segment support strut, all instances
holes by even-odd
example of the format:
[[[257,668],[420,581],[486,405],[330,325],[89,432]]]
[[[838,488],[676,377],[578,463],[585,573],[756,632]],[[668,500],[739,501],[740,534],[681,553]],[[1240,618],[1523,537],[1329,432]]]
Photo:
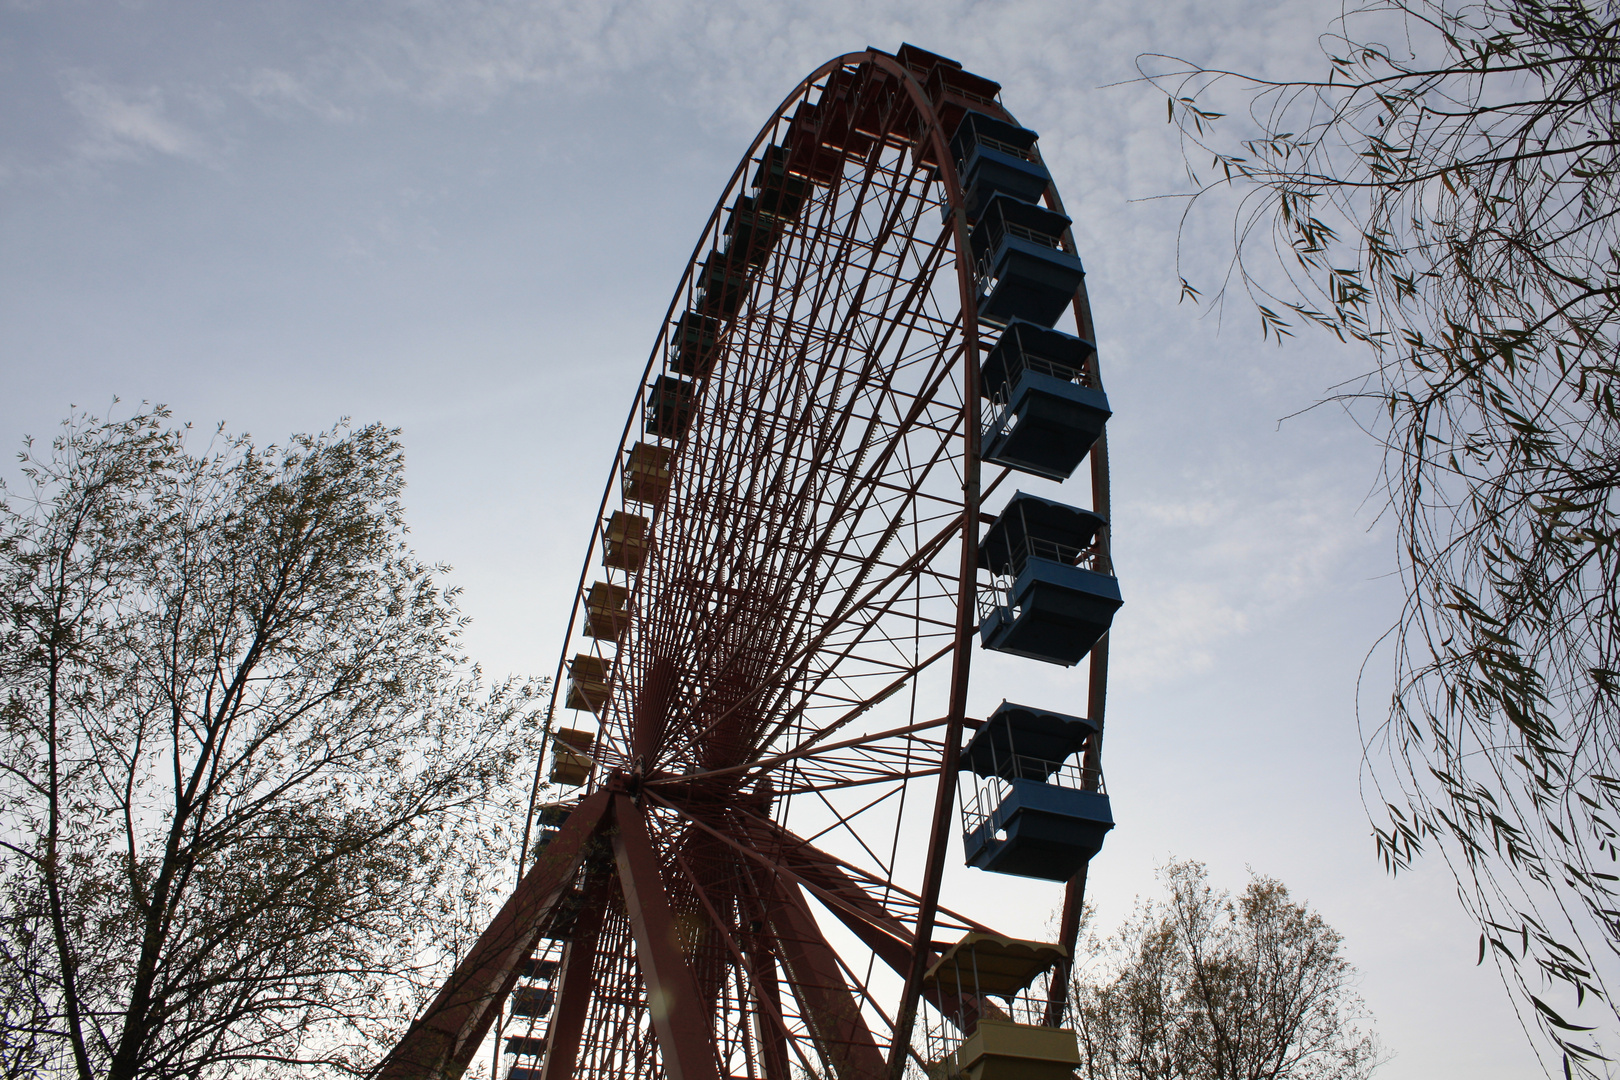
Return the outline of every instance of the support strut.
[[[836,953],[822,934],[798,887],[780,879],[772,882],[776,896],[769,914],[770,928],[780,950],[781,960],[788,971],[802,1012],[825,1059],[837,1080],[882,1080],[886,1073],[884,1059],[838,964]]]
[[[664,1070],[672,1080],[721,1080],[711,1018],[704,1010],[695,981],[675,938],[676,921],[641,811],[626,794],[616,794],[614,807],[617,830],[613,845],[626,907],[636,944],[636,956],[646,987],[652,1024],[660,1048]]]
[[[587,846],[608,808],[609,792],[602,791],[586,798],[573,812],[428,1007],[377,1069],[378,1080],[436,1080],[461,1076],[492,1025],[519,976],[523,962],[531,956],[542,928],[573,880],[587,852]]]
[[[587,875],[582,903],[571,940],[565,948],[558,986],[556,1011],[547,1030],[547,1044],[540,1080],[570,1080],[575,1075],[577,1058],[593,985],[593,970],[612,883],[612,877],[606,873],[593,873]]]

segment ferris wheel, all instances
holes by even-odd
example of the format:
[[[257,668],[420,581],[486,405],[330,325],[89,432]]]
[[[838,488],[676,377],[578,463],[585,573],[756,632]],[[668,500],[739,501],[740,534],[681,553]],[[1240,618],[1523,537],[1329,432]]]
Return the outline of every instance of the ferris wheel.
[[[1107,418],[1081,264],[1036,137],[1001,106],[998,84],[911,45],[838,56],[804,79],[763,127],[723,191],[677,289],[624,427],[578,586],[549,720],[548,782],[532,815],[517,890],[379,1071],[382,1077],[459,1077],[495,1027],[502,1070],[514,1080],[626,1077],[720,1078],[1066,1077],[1080,1059],[1062,1016],[1087,866],[1113,823],[1100,772],[1109,624],[1121,602],[1108,551]],[[983,871],[1044,880],[1063,912],[1057,941],[1017,940],[951,906],[941,881],[958,833],[963,860]],[[968,716],[969,663],[979,648],[1084,670],[1087,703],[1024,701],[1019,684],[992,689],[1004,702],[985,716]],[[1089,507],[1020,491],[1020,477],[1065,481],[1089,458]]]

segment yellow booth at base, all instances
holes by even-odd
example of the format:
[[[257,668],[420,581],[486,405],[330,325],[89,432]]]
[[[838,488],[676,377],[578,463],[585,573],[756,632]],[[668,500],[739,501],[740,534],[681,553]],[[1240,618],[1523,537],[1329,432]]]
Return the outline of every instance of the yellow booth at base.
[[[961,1042],[929,1068],[930,1080],[1070,1080],[1081,1062],[1077,1038],[1073,1030],[1017,1022],[988,998],[1003,998],[1012,1015],[1038,1015],[1045,1001],[1024,1000],[1032,982],[1068,954],[1061,946],[971,932],[945,952],[924,977],[923,992],[962,1035]]]
[[[1015,1023],[1009,1020],[981,1019],[974,1030],[953,1054],[941,1061],[938,1076],[943,1080],[1069,1080],[1081,1062],[1076,1034],[1072,1030]]]

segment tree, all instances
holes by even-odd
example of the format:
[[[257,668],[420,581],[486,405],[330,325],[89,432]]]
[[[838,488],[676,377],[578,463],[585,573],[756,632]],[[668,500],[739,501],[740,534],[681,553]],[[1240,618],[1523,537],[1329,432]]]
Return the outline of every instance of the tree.
[[[1617,858],[1620,659],[1620,421],[1615,390],[1620,341],[1620,6],[1603,2],[1377,0],[1348,10],[1324,40],[1325,77],[1278,83],[1159,56],[1139,59],[1144,77],[1164,91],[1189,164],[1211,161],[1211,183],[1195,180],[1194,205],[1222,187],[1239,194],[1227,284],[1208,299],[1218,306],[1235,284],[1257,307],[1263,333],[1281,338],[1308,324],[1371,347],[1375,367],[1365,381],[1336,395],[1384,444],[1387,505],[1398,531],[1406,602],[1394,631],[1395,663],[1388,713],[1366,731],[1377,851],[1393,873],[1431,847],[1442,852],[1481,931],[1478,951],[1498,963],[1522,1016],[1537,1023],[1566,1068],[1589,1068],[1620,1021],[1614,985],[1620,934]],[[1183,298],[1201,298],[1184,276]]]
[[[74,417],[45,453],[24,449],[21,490],[0,490],[0,1040],[5,1075],[142,1078],[240,1075],[306,1065],[338,1073],[361,1073],[413,1015],[510,871],[515,773],[531,764],[539,736],[528,714],[536,685],[512,681],[487,689],[459,652],[456,596],[403,544],[402,457],[395,430],[345,427],[266,448],[221,433],[199,454],[159,408],[119,422]]]
[[[1210,889],[1203,864],[1189,861],[1171,863],[1160,872],[1169,893],[1166,903],[1141,902],[1132,918],[1105,944],[1094,944],[1095,963],[1076,971],[1073,980],[1074,1015],[1087,1080],[1354,1080],[1368,1076],[1379,1062],[1376,1038],[1361,1026],[1367,1015],[1353,989],[1355,971],[1340,951],[1341,937],[1304,904],[1293,903],[1281,882],[1256,876],[1236,900]]]

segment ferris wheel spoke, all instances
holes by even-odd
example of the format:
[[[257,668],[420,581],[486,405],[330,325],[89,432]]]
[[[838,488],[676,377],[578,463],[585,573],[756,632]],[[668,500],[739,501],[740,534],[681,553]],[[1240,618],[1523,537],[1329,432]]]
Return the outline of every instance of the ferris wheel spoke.
[[[818,746],[809,740],[792,751],[728,767],[701,772],[654,778],[647,783],[650,788],[688,786],[695,782],[716,780],[723,777],[744,774],[737,782],[739,787],[749,787],[776,767],[799,758],[833,753],[896,738],[914,739],[923,732],[937,729],[947,722],[946,718],[938,718],[924,722],[908,725],[832,744]],[[942,745],[931,740],[918,740],[933,748]]]
[[[763,1015],[772,1030],[766,1041],[767,1047],[776,1049],[767,1058],[767,1080],[773,1076],[787,1077],[786,1064],[786,1050],[790,1045],[809,1074],[814,1075],[815,1069],[784,1018],[778,989],[774,974],[775,958],[771,952],[756,947],[752,956],[738,943],[728,927],[728,923],[685,858],[677,853],[675,857],[676,865],[703,906],[712,924],[720,935],[735,965],[746,977],[757,1015]],[[755,911],[760,910],[757,900],[751,905]],[[771,1058],[780,1057],[780,1063],[773,1063]]]
[[[759,1055],[763,1060],[765,1080],[791,1080],[787,1053],[790,1045],[809,1076],[814,1073],[800,1040],[794,1039],[782,1020],[783,1027],[779,1029],[767,1020],[765,1024],[770,1030],[760,1034]],[[756,993],[762,1003],[760,1011],[781,1020],[783,1013],[779,982],[777,978],[775,952],[756,936],[754,950],[751,956],[758,974]]]
[[[648,791],[649,797],[686,818],[695,826],[742,856],[761,873],[771,878],[779,877],[807,890],[840,919],[853,927],[849,920],[865,924],[897,939],[909,950],[914,937],[901,921],[850,876],[855,871],[796,837],[767,828],[762,829],[763,819],[751,818],[743,822],[743,834],[756,843],[745,843],[731,832],[719,828],[675,803]],[[781,836],[791,837],[792,844],[781,843]],[[857,934],[865,939],[867,931],[857,930]]]
[[[902,785],[911,780],[940,774],[937,764],[898,771],[892,767],[878,768],[859,761],[831,762],[820,774],[801,765],[795,772],[796,780],[782,784],[778,789],[779,796],[822,794],[881,784]]]
[[[829,523],[837,523],[842,520],[842,513],[849,509],[849,493],[833,501],[828,518]],[[879,460],[874,469],[858,477],[862,483],[869,483],[873,476],[881,476],[881,466],[884,462]],[[851,470],[840,470],[846,477],[846,488],[857,475]],[[825,495],[812,495],[812,499],[818,504],[826,499]],[[827,479],[837,478],[821,472],[820,477],[824,484]],[[870,441],[870,436],[863,438],[863,444]],[[800,498],[811,493],[809,492],[800,492]]]
[[[749,931],[752,952],[739,945],[706,887],[684,858],[677,856],[677,865],[721,936],[735,966],[748,980],[748,994],[759,1014],[764,1015],[771,1028],[768,1045],[774,1044],[781,1059],[782,1075],[786,1076],[786,1052],[790,1045],[808,1075],[816,1075],[816,1069],[805,1052],[804,1046],[782,1012],[781,991],[776,975],[779,952],[771,938],[770,889],[761,892],[759,877],[744,873],[748,895],[742,895],[740,907],[753,915],[752,925],[758,925],[758,931]],[[770,1060],[766,1072],[771,1075]]]
[[[887,1023],[891,1023],[879,1004],[826,941],[804,901],[797,877],[760,859],[766,870],[758,887],[758,901],[776,947],[775,954],[789,977],[789,984],[812,1038],[825,1058],[844,1063],[836,1074],[874,1080],[881,1075],[883,1055],[866,1022],[850,986]],[[700,819],[688,816],[692,822],[746,854],[756,855]],[[701,884],[692,882],[722,934],[730,937]]]
[[[853,626],[858,636],[837,654],[828,671],[807,684],[803,681],[812,674],[806,669],[840,624],[830,622],[819,629],[816,636],[799,647],[789,661],[772,671],[768,671],[749,695],[709,722],[705,728],[693,732],[692,739],[697,743],[709,736],[738,710],[767,693],[771,686],[779,681],[790,687],[803,687],[798,691],[806,701],[817,695],[820,687],[833,669],[854,654],[861,630],[888,612],[898,598],[883,606],[874,606],[872,601],[893,585],[897,596],[904,582],[898,570],[868,590],[869,601],[851,609],[868,613],[867,621]],[[842,717],[825,728],[825,734],[831,734],[899,690],[920,672],[951,653],[955,642],[942,647],[914,666],[902,677],[892,681],[871,698],[853,707]],[[802,710],[793,710],[784,715],[753,748],[756,755],[772,745],[789,729]],[[925,549],[911,559],[903,570],[914,571],[930,552]],[[929,543],[931,547],[942,546],[958,525],[954,524]],[[774,703],[767,703],[763,711],[769,716],[776,708]]]
[[[788,860],[798,872],[797,878],[801,886],[809,890],[881,960],[897,974],[904,975],[912,963],[915,938],[910,929],[849,876],[847,868],[807,842],[796,841],[797,858]],[[938,1002],[946,1016],[966,1015],[980,1010],[994,1018],[1002,1015],[992,1002],[982,999],[974,1002],[971,995],[948,994]],[[955,929],[991,932],[986,927],[941,910],[959,922]],[[939,947],[930,942],[931,952],[939,952]],[[828,902],[836,896],[837,903]]]
[[[794,873],[787,876],[811,894],[878,957],[891,966],[909,962],[914,937],[903,923],[847,877],[836,870],[801,860],[797,867],[803,873]]]
[[[923,545],[899,567],[873,585],[854,603],[846,603],[816,627],[814,636],[804,643],[784,670],[810,664],[838,631],[848,628],[856,635],[824,668],[828,675],[853,653],[854,647],[864,635],[864,631],[890,613],[895,605],[908,599],[903,593],[907,585],[927,572],[927,565],[960,530],[961,517],[958,513],[948,525]],[[819,686],[819,680],[806,686],[802,692],[807,696],[814,694]]]
[[[913,493],[920,488],[921,479],[914,479],[912,489],[904,495],[900,505],[894,508],[887,517],[877,543],[875,553],[888,545],[902,525],[914,499]],[[841,590],[842,596],[833,611],[833,621],[848,608],[862,582],[859,575],[855,581]],[[945,455],[944,447],[936,447],[928,466],[923,471],[924,475],[931,470],[933,464]],[[864,512],[872,499],[876,499],[876,491],[867,493],[867,500],[859,509]],[[917,521],[917,515],[912,515],[913,523]],[[945,534],[947,539],[949,530]],[[959,520],[960,514],[955,517]]]
[[[785,752],[784,760],[799,753],[801,747],[808,751],[824,739],[836,733],[884,701],[898,693],[924,671],[953,652],[955,642],[950,642],[913,665],[870,697],[852,704],[844,703],[839,715],[815,726],[793,749]],[[759,743],[762,748],[772,745],[791,729],[794,722],[813,709],[825,709],[828,703],[807,688],[802,704],[782,718],[767,738]]]
[[[922,638],[948,636],[956,631],[955,625],[944,620],[898,609],[905,604],[920,606],[928,601],[941,599],[950,594],[942,592],[922,593],[915,590],[901,591],[897,589],[894,594],[879,601],[872,618],[862,622],[851,621],[838,628],[842,632],[829,645],[842,639],[849,642],[850,650],[840,656],[846,660],[855,660],[878,671],[864,670],[860,673],[869,678],[890,670],[906,670],[904,643],[913,643]],[[866,696],[854,692],[841,665],[824,669],[819,673],[820,681],[808,692],[833,696],[831,691],[822,690],[821,684],[829,681],[840,684],[855,695],[851,701],[865,701]],[[919,570],[913,579],[913,584],[919,584],[932,576],[928,570]],[[853,651],[862,645],[867,650],[878,648],[883,654],[901,659],[885,659],[869,651]]]
[[[866,614],[863,621],[832,627],[851,631],[847,643],[841,645],[822,670],[803,670],[801,695],[807,706],[813,701],[824,700],[828,695],[824,688],[830,680],[838,679],[845,665],[861,657],[858,647],[883,641],[881,622],[898,605],[910,599],[897,589],[894,594],[879,603],[852,609]],[[954,635],[952,641],[915,666],[912,676],[955,651]],[[857,695],[848,700],[858,703],[850,710],[853,715],[866,711],[866,700],[876,705],[881,698],[866,699]],[[912,617],[913,626],[934,624],[954,634],[955,628],[938,621]],[[894,694],[905,685],[905,681],[897,680],[883,687],[880,693]],[[780,722],[772,740],[794,720],[797,714],[790,714]],[[830,644],[831,632],[825,627],[817,644],[824,647]],[[806,654],[806,669],[820,653],[808,650]],[[913,640],[922,640],[926,635],[914,631]]]
[[[891,462],[901,446],[901,440],[889,439],[882,452],[863,473],[851,473],[838,497],[830,502],[826,539],[831,540],[832,531],[846,521],[862,521],[868,510],[881,495],[877,477],[890,475]],[[932,465],[947,455],[948,436],[940,436],[926,469],[906,474],[910,484],[901,494],[906,504],[914,499]],[[900,423],[903,427],[916,420],[926,401],[920,396]],[[874,417],[863,445],[871,441],[870,429],[877,424]],[[888,516],[891,523],[903,514],[903,510]],[[944,380],[943,367],[936,379]],[[937,392],[938,381],[929,388]],[[849,543],[847,530],[844,545]]]
[[[897,794],[902,789],[894,788],[879,795],[865,804],[849,811],[842,811],[826,798],[826,788],[810,786],[802,789],[816,798],[834,818],[834,823],[804,838],[809,844],[822,837],[841,830],[849,836],[870,858],[873,865],[882,869],[887,878],[892,878],[893,867],[885,862],[883,858],[871,849],[854,824],[855,819]],[[864,786],[851,782],[845,787]],[[938,773],[937,767],[933,772]]]
[[[828,893],[883,923],[890,919],[903,926],[903,920],[892,913],[896,907],[908,913],[914,927],[922,898],[892,881],[883,879],[803,840],[778,823],[743,811],[736,811],[737,816],[746,824],[750,839],[762,849],[774,852],[782,865],[801,872],[800,879],[814,892],[818,881],[832,881],[838,884]],[[994,933],[989,927],[940,905],[937,912],[947,917],[955,928]],[[909,928],[902,937],[913,944],[915,935]],[[863,897],[865,906],[853,901],[853,897]],[[905,902],[897,906],[893,896]],[[873,890],[885,898],[879,900]]]
[[[856,494],[862,485],[870,485],[885,473],[886,458],[879,458],[863,473],[857,472],[853,465],[832,473],[820,473],[819,480],[824,483],[837,479],[845,481],[841,494],[829,499],[825,496],[818,496],[816,501],[829,503],[833,512],[828,521],[835,524],[854,510]],[[867,416],[851,408],[840,414],[839,423],[846,427],[861,419],[866,426],[849,452],[852,463],[864,458],[867,448],[877,442],[876,435],[885,424],[874,406],[873,411]],[[866,394],[878,393],[878,406],[893,393],[893,371],[885,373],[885,383],[866,390]],[[925,395],[919,393],[918,400],[906,413],[897,415],[896,419],[902,427],[907,416],[920,412],[926,404]],[[937,390],[938,382],[924,383],[931,390]],[[833,431],[829,437],[845,438],[839,432]],[[938,367],[940,361],[936,356],[932,362]],[[860,392],[862,387],[858,384],[854,391]]]
[[[902,334],[900,345],[902,349],[919,327],[921,310],[917,301],[948,253],[949,230],[942,230],[923,261],[906,275],[891,275],[887,301],[875,310],[862,311],[859,302],[847,311],[841,334],[845,349],[861,353],[868,357],[868,370],[873,359],[888,352],[896,334]],[[884,388],[891,389],[893,378],[902,370],[898,363],[885,372]],[[881,333],[869,333],[861,341],[859,331],[863,328],[881,329]],[[896,294],[901,285],[906,286],[906,295],[897,299]]]

